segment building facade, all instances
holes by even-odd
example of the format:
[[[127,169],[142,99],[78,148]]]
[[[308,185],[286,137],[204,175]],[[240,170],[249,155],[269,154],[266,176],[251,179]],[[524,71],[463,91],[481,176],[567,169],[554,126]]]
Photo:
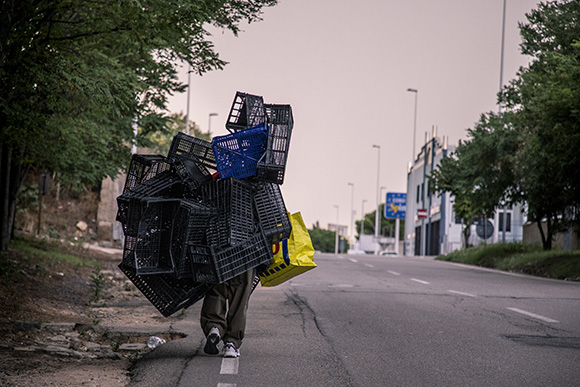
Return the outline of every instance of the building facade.
[[[443,158],[452,156],[455,146],[448,146],[446,136],[442,140],[436,136],[436,129],[433,128],[431,136],[425,135],[425,143],[417,157],[409,167],[407,175],[407,201],[405,225],[405,238],[403,248],[403,254],[407,256],[431,256],[450,253],[463,247],[462,232],[465,226],[455,215],[453,208],[454,199],[449,193],[433,194],[429,192],[429,181],[428,177],[437,167]],[[477,245],[483,243],[489,243],[522,241],[524,218],[520,205],[498,208],[492,219],[479,219],[471,225],[470,245]],[[506,220],[504,231],[504,219]]]

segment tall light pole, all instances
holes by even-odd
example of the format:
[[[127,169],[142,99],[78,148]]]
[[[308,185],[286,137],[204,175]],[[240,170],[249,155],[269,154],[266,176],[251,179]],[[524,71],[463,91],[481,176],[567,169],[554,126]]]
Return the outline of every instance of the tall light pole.
[[[503,3],[502,29],[501,53],[500,60],[500,67],[499,92],[501,93],[503,89],[503,75],[504,53],[505,27],[506,9],[506,0],[504,0]],[[504,204],[503,208],[503,212],[502,237],[502,242],[506,243],[505,242],[506,234],[507,223],[506,225],[507,218],[507,214],[506,207]],[[498,103],[498,113],[501,114],[502,112],[502,105],[501,100]]]
[[[416,127],[417,113],[417,109],[418,89],[408,88],[407,91],[410,92],[415,93],[415,99],[414,116],[414,120],[413,141],[413,157],[412,162],[414,165],[415,160],[415,156],[416,138]]]
[[[380,182],[379,184],[380,176],[380,145],[373,145],[372,147],[378,149],[378,153],[377,174],[377,178],[376,199],[376,203],[375,226],[375,249],[374,253],[378,255],[379,237],[379,188]]]
[[[353,224],[354,218],[354,207],[353,209],[354,203],[354,184],[350,182],[346,184],[352,187],[351,192],[351,215],[349,228],[350,234],[350,243],[352,243],[354,239],[354,222]]]
[[[382,203],[382,198],[384,197],[383,194],[383,190],[387,189],[385,188],[387,187],[381,186],[380,189],[380,193],[379,197],[380,201],[379,206],[380,208],[380,204]],[[381,230],[381,236],[382,234],[382,228]],[[380,222],[381,224],[383,223],[381,222]],[[380,219],[380,216],[379,217]]]
[[[208,120],[208,135],[212,136],[211,135],[211,118],[218,115],[217,113],[209,113]]]
[[[335,208],[336,206],[337,211],[337,215],[335,231],[335,254],[338,254],[338,242],[339,240],[338,235],[338,231],[339,213],[339,207],[338,205],[334,205]]]
[[[366,198],[365,200],[362,200],[362,206],[361,210],[362,218],[361,224],[359,237],[359,241],[361,240],[361,236],[364,235],[364,224],[365,220],[364,207],[365,202],[367,202]]]
[[[185,134],[189,135],[189,131],[190,113],[190,99],[191,79],[190,75],[191,73],[191,65],[188,65],[188,77],[187,98],[186,115]]]

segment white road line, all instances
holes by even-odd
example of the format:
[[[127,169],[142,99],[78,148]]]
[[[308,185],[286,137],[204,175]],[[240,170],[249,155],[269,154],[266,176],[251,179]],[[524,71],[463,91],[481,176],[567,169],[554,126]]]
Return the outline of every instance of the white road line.
[[[529,312],[516,308],[508,307],[507,309],[521,314],[541,320],[546,322],[553,323],[559,323],[559,321],[543,316]]]
[[[372,268],[374,268],[374,266],[370,264],[367,263],[363,264],[367,267]]]
[[[328,287],[335,288],[351,288],[355,286],[352,284],[334,284],[336,285],[331,285]]]
[[[477,296],[472,294],[458,291],[452,290],[448,290],[449,293],[458,294],[456,295],[461,295],[469,297],[477,297]]]
[[[354,263],[357,263],[359,261],[355,260],[357,259],[349,258],[350,261]]]
[[[239,358],[223,358],[222,361],[221,367],[220,374],[237,374],[238,372],[239,362]]]
[[[411,280],[426,285],[431,283],[424,281],[418,279],[412,278],[411,279]]]
[[[217,387],[236,387],[237,385],[238,384],[228,383],[219,383],[218,382]]]
[[[400,273],[393,271],[389,271],[387,272],[393,275],[399,276],[400,274]]]

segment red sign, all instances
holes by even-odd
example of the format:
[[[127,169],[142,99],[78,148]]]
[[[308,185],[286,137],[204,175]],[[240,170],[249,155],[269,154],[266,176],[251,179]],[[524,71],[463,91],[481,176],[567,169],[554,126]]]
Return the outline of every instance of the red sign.
[[[427,217],[427,210],[425,209],[418,209],[417,211],[417,215],[419,219],[422,219]]]

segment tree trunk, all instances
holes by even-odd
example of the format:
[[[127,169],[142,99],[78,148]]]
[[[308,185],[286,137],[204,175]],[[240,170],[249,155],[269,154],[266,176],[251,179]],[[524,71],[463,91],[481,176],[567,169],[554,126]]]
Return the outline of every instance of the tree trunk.
[[[13,236],[14,217],[15,213],[17,195],[23,181],[24,173],[19,155],[15,155],[13,150],[9,148],[6,143],[0,143],[0,187],[2,187],[0,190],[0,251],[6,251]]]
[[[547,220],[547,231],[545,244],[543,245],[543,249],[546,250],[551,250],[552,246],[553,232],[553,226],[552,217],[548,215]]]

